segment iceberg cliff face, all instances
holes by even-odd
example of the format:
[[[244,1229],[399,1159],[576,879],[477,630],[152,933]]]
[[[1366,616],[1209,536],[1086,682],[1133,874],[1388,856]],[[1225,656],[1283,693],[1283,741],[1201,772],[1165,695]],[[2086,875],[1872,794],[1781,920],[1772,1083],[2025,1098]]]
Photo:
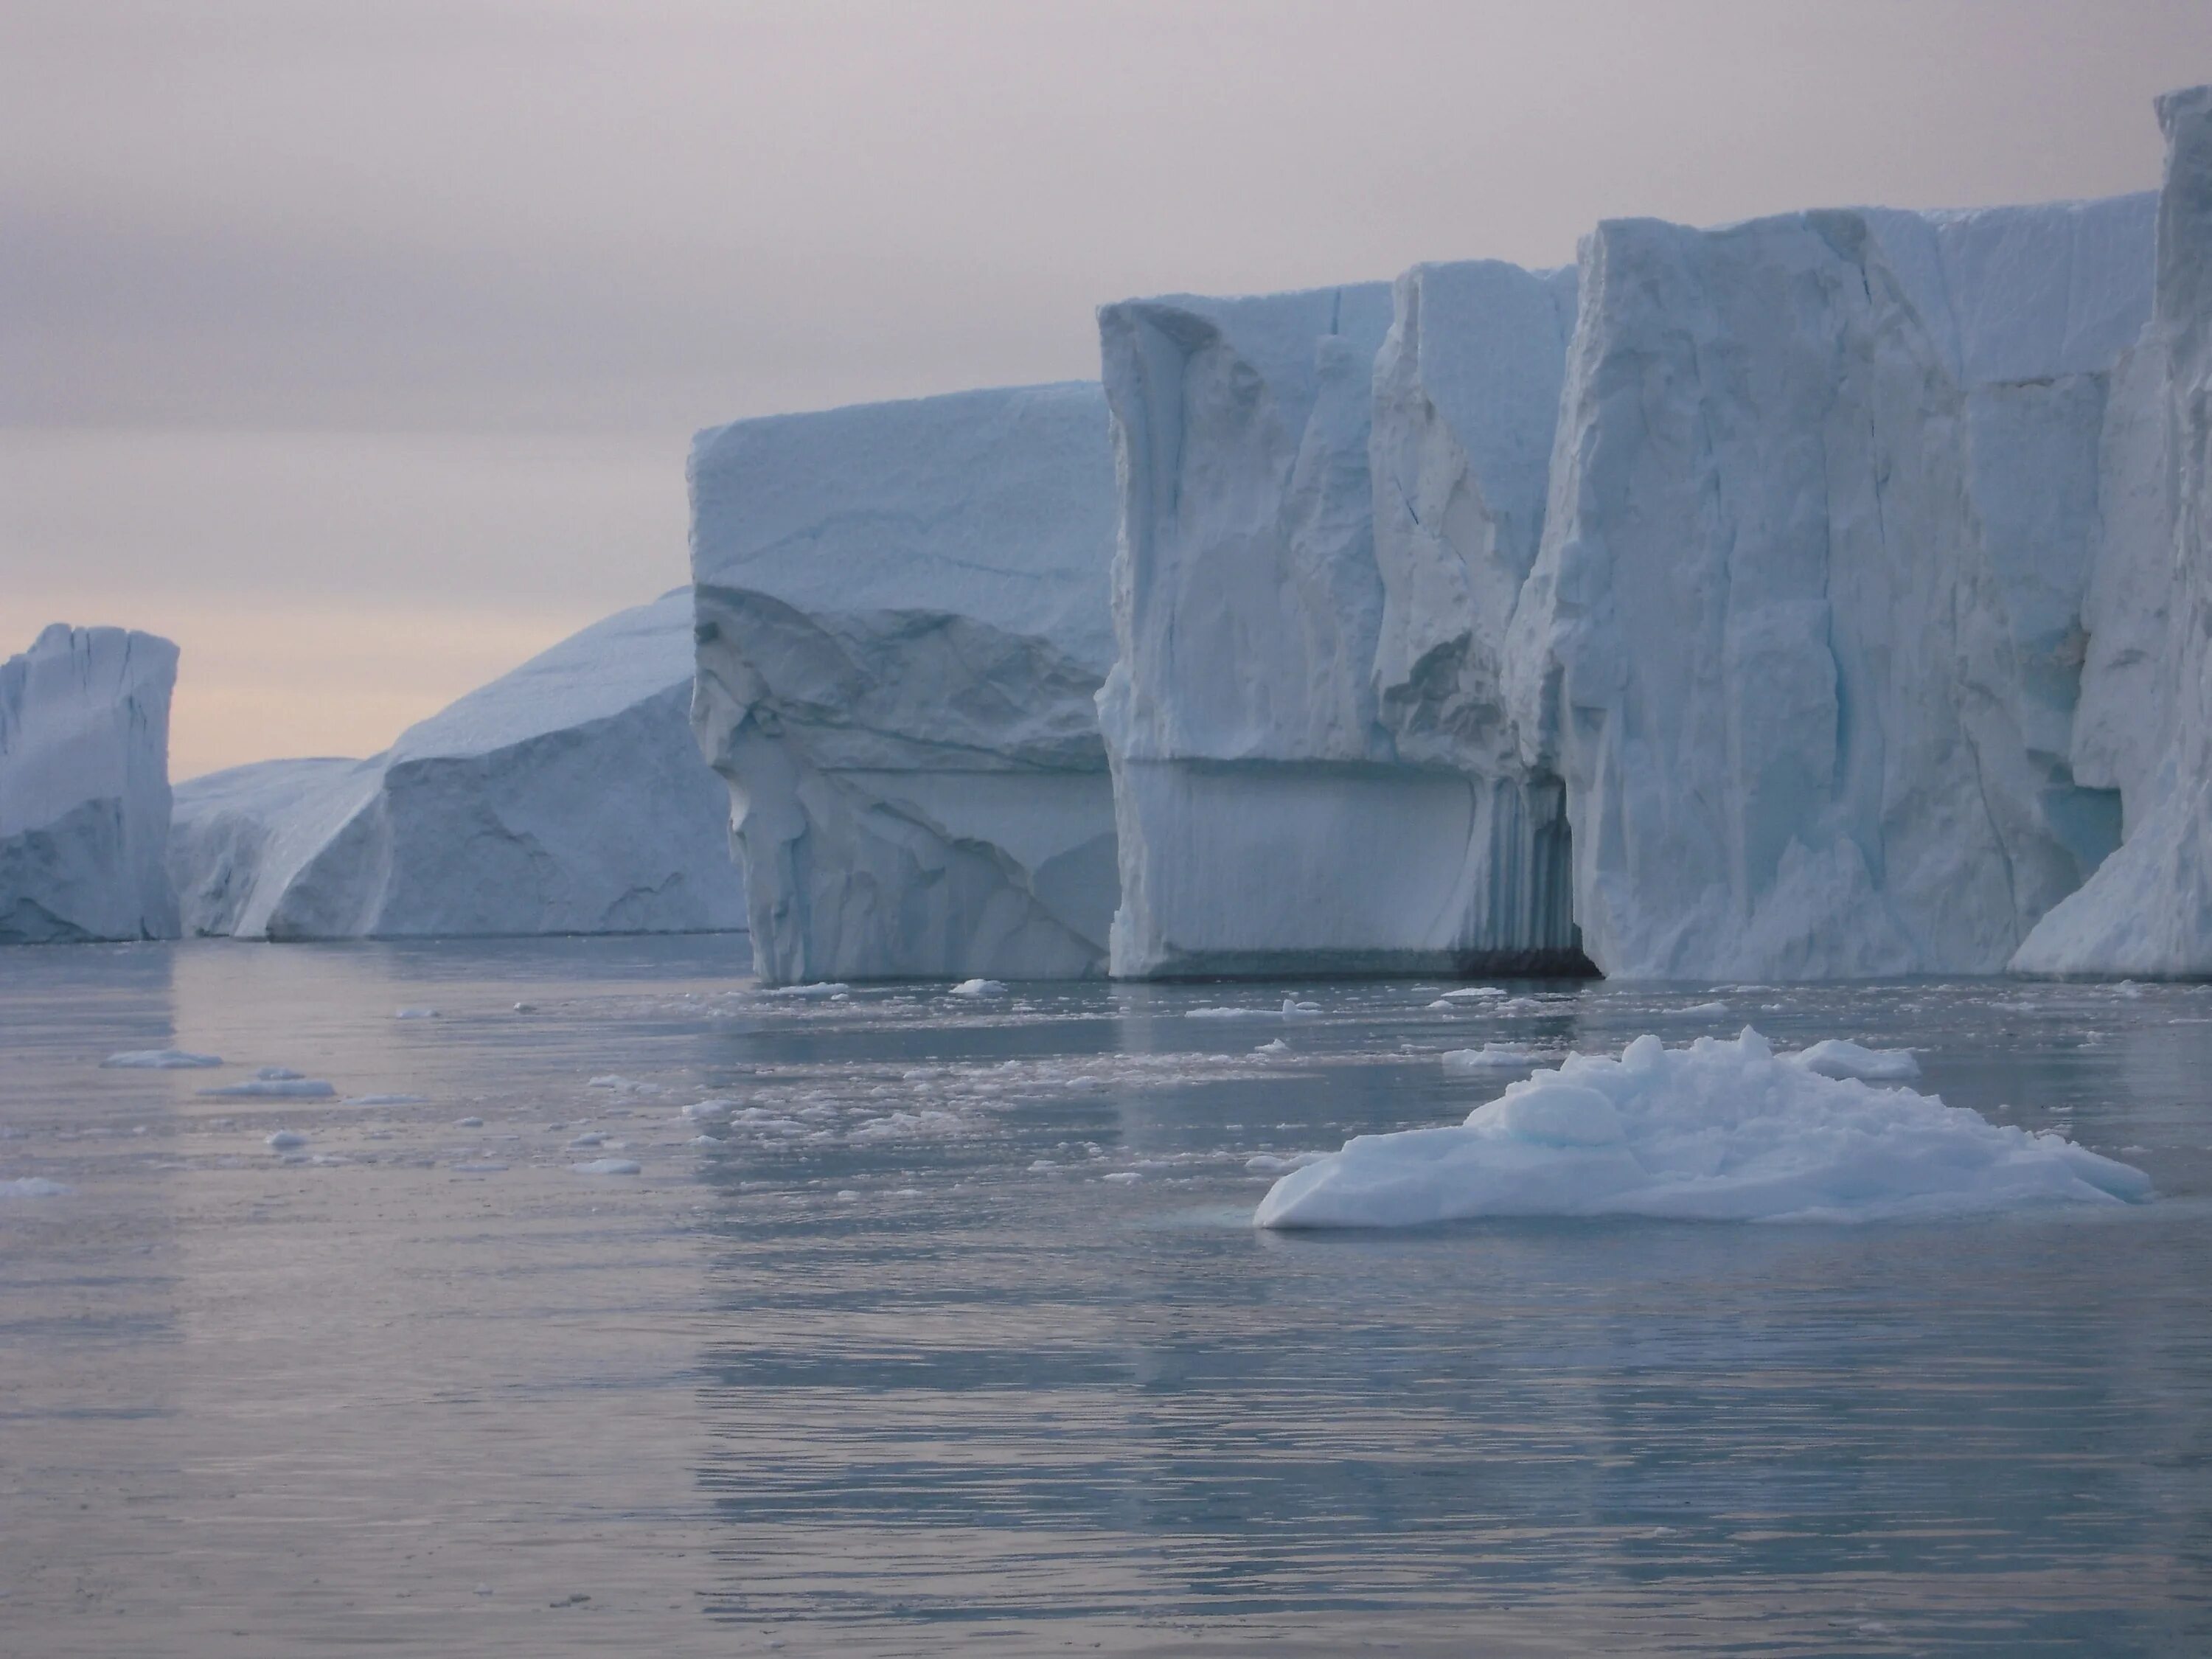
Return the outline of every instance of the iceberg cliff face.
[[[1498,652],[1540,529],[1574,277],[1481,262],[1417,268],[1398,282],[1243,299],[1171,297],[1103,307],[1100,335],[1122,495],[1114,597],[1121,656],[1099,705],[1115,773],[1123,895],[1114,937],[1114,972],[1130,976],[1280,971],[1426,971],[1576,964],[1557,782],[1528,776],[1501,724]]]
[[[700,747],[728,785],[733,833],[747,872],[756,968],[771,984],[880,977],[1071,977],[1103,972],[1115,891],[1113,802],[1093,699],[1113,653],[1106,593],[1114,508],[1103,400],[1095,384],[981,392],[738,422],[699,434],[691,459],[697,673],[691,716]]]
[[[2087,607],[2088,641],[2073,754],[2076,773],[2118,788],[2125,798],[2126,842],[2082,887],[2043,917],[2011,960],[2015,972],[2189,976],[2212,973],[2212,86],[2167,94],[2157,105],[2168,151],[2158,212],[2155,310],[2118,374],[2102,434],[2106,532]]]
[[[170,859],[189,931],[280,939],[735,930],[745,926],[742,882],[729,860],[721,791],[698,758],[688,730],[692,618],[688,592],[680,592],[594,625],[407,731],[388,753],[367,761],[280,761],[233,769],[179,786]]]
[[[2100,532],[2099,459],[2114,374],[2148,312],[2154,198],[1947,214],[1856,210],[1795,214],[1706,232],[1644,220],[1603,224],[1584,246],[1580,310],[1552,466],[1548,521],[1507,646],[1510,703],[1524,764],[1563,776],[1574,834],[1575,911],[1592,959],[1607,973],[1638,977],[1812,977],[1998,970],[2037,919],[2077,885],[2118,841],[2120,804],[2105,774],[2081,781],[2071,768],[2087,594]]]
[[[42,632],[29,651],[0,664],[0,944],[170,938],[178,933],[178,908],[163,866],[172,805],[167,769],[169,707],[179,659],[176,647],[156,635],[112,628],[76,629],[56,623]]]

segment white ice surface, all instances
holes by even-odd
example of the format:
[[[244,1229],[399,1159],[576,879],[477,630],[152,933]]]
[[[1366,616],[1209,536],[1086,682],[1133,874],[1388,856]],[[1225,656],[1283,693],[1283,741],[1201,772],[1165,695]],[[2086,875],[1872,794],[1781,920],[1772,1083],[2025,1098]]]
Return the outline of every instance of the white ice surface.
[[[1866,1221],[1948,1217],[2044,1205],[2143,1203],[2152,1193],[2142,1172],[2051,1134],[2033,1134],[1909,1090],[1830,1079],[1777,1055],[1748,1028],[1736,1039],[1701,1038],[1686,1048],[1666,1049],[1656,1036],[1637,1038],[1618,1059],[1577,1055],[1510,1086],[1456,1127],[1353,1138],[1338,1152],[1279,1180],[1257,1208],[1255,1224],[1274,1228],[1399,1227],[1480,1217],[1624,1216],[1739,1221]]]
[[[1909,1050],[1876,1050],[1847,1040],[1826,1039],[1814,1043],[1803,1051],[1783,1056],[1792,1063],[1830,1079],[1851,1079],[1869,1082],[1898,1082],[1916,1079],[1922,1073],[1916,1057]]]
[[[179,659],[175,646],[155,635],[112,628],[74,629],[59,623],[45,629],[27,652],[0,662],[0,944],[170,938],[179,932],[178,907],[165,862],[173,805],[167,769],[169,708]]]
[[[283,939],[738,930],[746,926],[742,880],[729,857],[724,791],[699,758],[689,731],[692,618],[688,590],[596,623],[405,732],[388,753],[364,762],[319,759],[260,763],[179,785],[169,859],[191,933]]]

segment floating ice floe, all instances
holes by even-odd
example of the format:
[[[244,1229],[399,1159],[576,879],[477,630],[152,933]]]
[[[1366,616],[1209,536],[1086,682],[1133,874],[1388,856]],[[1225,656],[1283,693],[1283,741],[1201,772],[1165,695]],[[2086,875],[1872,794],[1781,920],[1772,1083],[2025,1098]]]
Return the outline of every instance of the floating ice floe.
[[[1279,1009],[1253,1008],[1231,1006],[1203,1006],[1185,1011],[1187,1018],[1233,1020],[1273,1020],[1296,1021],[1317,1017],[1322,1011],[1320,1004],[1299,1001],[1285,997]]]
[[[948,994],[952,996],[968,999],[988,999],[1001,997],[1007,994],[1007,987],[1002,981],[981,978],[971,978],[954,986]]]
[[[435,1018],[439,1017],[440,1011],[434,1008],[416,1006],[401,1008],[396,1011],[395,1018],[402,1020],[413,1020]]]
[[[574,1164],[569,1166],[574,1173],[594,1176],[633,1176],[641,1173],[641,1165],[636,1161],[620,1158],[605,1158],[595,1160]]]
[[[2152,1196],[2143,1172],[2051,1134],[2002,1126],[1913,1091],[1832,1079],[1775,1054],[1763,1036],[1748,1028],[1735,1040],[1705,1038],[1673,1050],[1649,1035],[1631,1042],[1619,1059],[1577,1055],[1510,1087],[1459,1126],[1355,1138],[1340,1151],[1279,1180],[1257,1208],[1255,1224],[1274,1228],[1393,1227],[1482,1217],[1617,1215],[1720,1220],[1868,1221],[1955,1216],[2044,1205],[2142,1203]]]
[[[381,1107],[411,1104],[428,1103],[428,1097],[417,1095],[401,1093],[372,1093],[346,1098],[345,1104],[365,1107]]]
[[[1911,1050],[1875,1050],[1847,1040],[1830,1039],[1819,1042],[1802,1052],[1784,1056],[1794,1064],[1831,1079],[1852,1079],[1870,1082],[1900,1082],[1918,1078],[1921,1069]]]
[[[214,1097],[334,1098],[337,1091],[327,1081],[306,1078],[298,1072],[279,1066],[261,1067],[252,1079],[196,1090],[198,1097]]]
[[[73,1189],[67,1184],[45,1177],[31,1176],[0,1180],[0,1197],[46,1197],[64,1195]]]
[[[102,1068],[168,1070],[173,1069],[208,1069],[219,1067],[225,1063],[220,1056],[172,1048],[118,1052],[106,1056],[100,1064]]]
[[[764,988],[760,994],[772,998],[805,1000],[824,1000],[849,994],[850,986],[845,982],[824,981]]]
[[[1528,1071],[1541,1062],[1538,1052],[1523,1045],[1503,1044],[1486,1044],[1480,1048],[1448,1051],[1441,1057],[1443,1071],[1455,1076],[1489,1075],[1505,1071]]]
[[[309,1139],[305,1133],[289,1130],[281,1130],[271,1133],[265,1138],[265,1144],[270,1150],[279,1152],[293,1151],[306,1146]]]

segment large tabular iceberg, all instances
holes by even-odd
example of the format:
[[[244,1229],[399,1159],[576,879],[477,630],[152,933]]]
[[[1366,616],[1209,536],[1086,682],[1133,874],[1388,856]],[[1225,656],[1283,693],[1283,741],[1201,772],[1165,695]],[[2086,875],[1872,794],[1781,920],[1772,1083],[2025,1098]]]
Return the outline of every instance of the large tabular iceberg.
[[[179,660],[176,647],[156,635],[112,628],[77,629],[58,623],[44,630],[28,652],[0,663],[0,943],[168,938],[178,932],[178,908],[163,863],[172,810],[167,765],[169,708]]]
[[[1261,1202],[1255,1222],[1268,1228],[1390,1227],[1486,1217],[1618,1215],[1735,1221],[1853,1221],[1934,1218],[2054,1204],[2111,1205],[2148,1200],[2151,1185],[2141,1171],[2051,1134],[2033,1134],[1914,1091],[1831,1077],[1834,1055],[1778,1056],[1754,1030],[1733,1040],[1698,1039],[1686,1048],[1668,1049],[1652,1035],[1632,1042],[1619,1059],[1577,1055],[1508,1088],[1457,1127],[1354,1138],[1340,1152],[1282,1177]]]
[[[1584,245],[1580,311],[1552,469],[1550,514],[1507,651],[1511,708],[1525,763],[1565,777],[1573,839],[1575,915],[1593,961],[1607,973],[1635,977],[1810,977],[2000,970],[2035,921],[2078,885],[2118,840],[2118,797],[2071,769],[2086,598],[2100,532],[2100,451],[2115,371],[2149,313],[2154,198],[1940,215],[1860,210],[1793,214],[1709,231],[1642,220],[1604,223]]]
[[[1107,594],[1115,502],[1104,400],[1096,384],[988,391],[738,422],[700,434],[691,456],[697,680],[693,719],[701,748],[728,783],[732,830],[747,872],[756,968],[772,984],[886,977],[1068,977],[1103,972],[1116,892],[1112,792],[1093,699],[1113,653]]]
[[[2126,841],[2084,886],[2047,914],[2012,958],[2015,972],[2212,975],[2212,87],[2199,87],[2158,101],[2168,154],[2159,209],[2154,313],[2116,378],[2103,432],[2105,537],[2087,605],[2086,665],[2072,752],[2076,775],[2118,789],[2125,800]]]
[[[1563,799],[1556,781],[1529,776],[1503,725],[1497,656],[1542,523],[1547,463],[1574,294],[1574,276],[1478,262],[1416,268],[1398,282],[1231,300],[1175,296],[1107,306],[1099,318],[1121,495],[1114,603],[1121,655],[1099,704],[1116,781],[1123,896],[1114,933],[1113,971],[1128,976],[1283,971],[1440,970],[1578,966],[1568,900]]]
[[[740,930],[746,925],[742,879],[730,860],[722,790],[699,759],[690,734],[692,616],[688,590],[600,622],[408,730],[389,752],[370,760],[280,760],[216,774],[179,786],[170,860],[189,932],[278,939]]]

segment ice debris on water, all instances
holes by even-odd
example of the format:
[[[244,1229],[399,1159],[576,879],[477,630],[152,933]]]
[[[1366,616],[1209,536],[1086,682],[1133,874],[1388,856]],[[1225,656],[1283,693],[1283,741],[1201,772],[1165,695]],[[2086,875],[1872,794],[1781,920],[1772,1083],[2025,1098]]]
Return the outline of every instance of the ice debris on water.
[[[790,1000],[825,1000],[849,993],[850,986],[843,982],[824,981],[771,988],[762,990],[761,994],[769,997]]]
[[[410,1006],[397,1009],[394,1018],[400,1020],[416,1020],[434,1018],[440,1017],[440,1011],[434,1008],[421,1006]]]
[[[381,1107],[399,1105],[428,1103],[428,1097],[417,1095],[400,1093],[371,1093],[360,1096],[345,1097],[345,1104],[363,1107]]]
[[[2040,1205],[2142,1203],[2153,1194],[2143,1172],[2050,1133],[2034,1134],[1908,1090],[1828,1078],[1775,1054],[1748,1026],[1737,1039],[1702,1038],[1684,1048],[1667,1049],[1654,1035],[1638,1038],[1616,1059],[1578,1054],[1509,1088],[1458,1126],[1353,1138],[1339,1152],[1280,1179],[1258,1206],[1256,1224],[1279,1228],[1406,1226],[1476,1217],[1625,1215],[1719,1220],[1869,1221],[1955,1216]]]
[[[299,1149],[307,1145],[308,1138],[304,1133],[290,1130],[280,1130],[269,1134],[265,1139],[265,1145],[272,1151],[283,1152]]]
[[[1227,1020],[1273,1020],[1295,1021],[1316,1018],[1322,1011],[1320,1004],[1301,1001],[1286,997],[1278,1009],[1225,1006],[1202,1006],[1184,1011],[1187,1018]]]
[[[174,1069],[210,1069],[222,1066],[225,1063],[220,1056],[174,1048],[125,1051],[110,1054],[99,1063],[102,1068],[170,1070]]]
[[[576,1173],[592,1176],[633,1176],[641,1173],[641,1164],[634,1160],[618,1158],[605,1158],[594,1160],[574,1164],[569,1167]]]
[[[1007,985],[999,981],[982,978],[971,978],[952,987],[948,994],[956,997],[975,1000],[999,998],[1007,994]]]

